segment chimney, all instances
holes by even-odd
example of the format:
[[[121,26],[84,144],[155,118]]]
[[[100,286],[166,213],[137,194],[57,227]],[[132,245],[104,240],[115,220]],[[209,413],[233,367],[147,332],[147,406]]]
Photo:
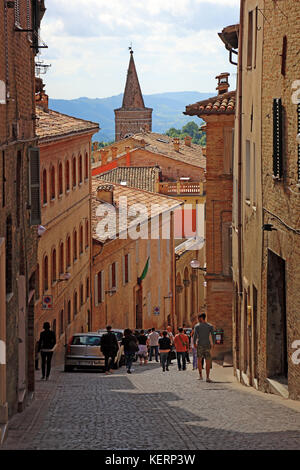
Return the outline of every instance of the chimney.
[[[45,92],[44,88],[45,86],[43,83],[42,79],[35,77],[35,97],[36,105],[42,108],[45,112],[49,112],[48,105],[48,96]]]
[[[130,152],[131,148],[128,146],[125,147],[126,157],[126,166],[129,167],[130,165]]]
[[[111,147],[111,150],[112,160],[115,160],[117,158],[118,148],[114,146],[115,147]]]
[[[179,143],[179,138],[174,138],[173,140],[174,150],[177,152],[179,152],[180,142]]]
[[[113,205],[114,203],[113,193],[114,187],[113,185],[99,185],[97,189],[97,200]]]
[[[229,86],[228,78],[230,74],[228,73],[221,73],[219,76],[215,77],[218,81],[218,85],[216,89],[217,91],[218,89],[218,95],[221,95],[228,92]]]
[[[101,165],[103,166],[107,164],[108,154],[108,150],[102,149],[100,149],[101,159]]]
[[[189,147],[191,147],[192,137],[188,135],[185,137],[185,145]]]

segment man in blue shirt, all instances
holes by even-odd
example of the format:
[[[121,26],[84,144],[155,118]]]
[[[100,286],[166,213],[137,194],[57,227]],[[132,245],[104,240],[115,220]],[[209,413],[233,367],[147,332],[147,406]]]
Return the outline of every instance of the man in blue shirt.
[[[199,317],[198,315],[199,323],[195,325],[194,332],[194,345],[197,346],[198,367],[199,373],[199,379],[203,381],[202,372],[202,360],[204,357],[206,364],[206,382],[212,382],[209,377],[212,360],[211,355],[211,351],[214,345],[214,330],[213,326],[206,321],[206,314],[202,313]]]

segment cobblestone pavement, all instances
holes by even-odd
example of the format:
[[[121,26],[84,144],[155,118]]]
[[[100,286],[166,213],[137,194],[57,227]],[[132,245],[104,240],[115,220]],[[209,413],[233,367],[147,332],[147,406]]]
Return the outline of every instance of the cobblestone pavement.
[[[50,382],[36,381],[36,399],[24,412],[13,417],[10,423],[9,434],[3,449],[107,449],[113,450],[136,449],[175,450],[219,449],[300,449],[300,404],[249,389],[237,383],[232,375],[232,369],[228,370],[214,364],[212,377],[216,382],[208,383],[199,381],[197,371],[192,371],[190,364],[187,371],[178,371],[175,364],[170,367],[170,371],[164,373],[156,362],[141,367],[135,363],[135,372],[128,376],[124,367],[107,376],[100,372],[81,372],[65,373],[59,368],[54,369]]]

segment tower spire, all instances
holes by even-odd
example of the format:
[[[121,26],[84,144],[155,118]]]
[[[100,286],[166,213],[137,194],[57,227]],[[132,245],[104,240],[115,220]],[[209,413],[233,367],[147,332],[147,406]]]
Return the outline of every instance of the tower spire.
[[[123,98],[122,108],[129,109],[144,109],[145,107],[143,98],[139,82],[134,60],[133,55],[133,51],[132,46],[129,47],[130,53],[130,58],[128,70],[127,74],[127,78]]]

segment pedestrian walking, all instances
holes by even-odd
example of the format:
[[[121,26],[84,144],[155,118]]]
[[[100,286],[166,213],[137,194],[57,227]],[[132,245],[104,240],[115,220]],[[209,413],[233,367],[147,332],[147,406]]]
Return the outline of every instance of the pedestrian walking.
[[[168,371],[169,371],[168,364],[168,356],[171,349],[171,341],[167,331],[163,331],[161,336],[163,337],[159,338],[159,349],[160,359],[163,371],[163,372]]]
[[[174,336],[172,331],[172,327],[170,326],[168,326],[167,329],[168,336],[170,340],[171,344],[171,347],[168,356],[168,365],[172,365],[172,352],[174,348]]]
[[[148,337],[149,341],[150,352],[149,361],[152,361],[153,350],[155,353],[155,358],[156,362],[159,362],[158,357],[158,350],[159,342],[158,344],[159,337],[159,333],[155,331],[155,330],[154,326],[151,330],[151,332]]]
[[[189,346],[189,341],[187,336],[188,335],[184,334],[184,331],[182,327],[178,329],[179,333],[175,336],[174,341],[176,352],[178,368],[179,372],[181,370],[186,370],[186,352]],[[182,360],[182,365],[181,363]]]
[[[197,347],[198,366],[199,374],[199,379],[203,380],[202,372],[203,364],[203,359],[205,359],[206,371],[206,382],[212,382],[209,376],[212,362],[211,354],[214,344],[214,330],[213,326],[206,321],[206,315],[207,314],[203,313],[198,316],[199,323],[195,325],[194,332],[194,343]]]
[[[56,337],[54,332],[50,328],[50,323],[46,321],[43,325],[44,331],[41,332],[39,342],[38,348],[38,352],[41,352],[42,364],[42,375],[41,379],[44,380],[44,379],[48,380],[50,375],[51,369],[51,364],[52,358],[56,343]]]
[[[184,331],[188,338],[189,342],[189,346],[186,352],[186,359],[187,363],[190,363],[190,359],[189,355],[190,349],[191,338],[190,334],[188,334],[184,329]]]
[[[105,359],[105,375],[112,374],[111,368],[113,367],[115,359],[116,356],[119,348],[119,345],[115,334],[111,331],[112,327],[109,325],[106,327],[107,333],[103,334],[101,338],[101,342],[100,346],[101,350],[104,355]]]
[[[133,360],[137,351],[138,351],[138,342],[136,336],[132,334],[132,330],[128,328],[124,330],[124,336],[121,343],[124,347],[125,360],[125,364],[127,369],[127,373],[131,374],[131,369]]]
[[[148,353],[147,342],[147,337],[145,334],[144,330],[142,329],[140,332],[139,336],[137,337],[138,343],[138,353],[137,353],[140,360],[140,365],[147,364]]]

